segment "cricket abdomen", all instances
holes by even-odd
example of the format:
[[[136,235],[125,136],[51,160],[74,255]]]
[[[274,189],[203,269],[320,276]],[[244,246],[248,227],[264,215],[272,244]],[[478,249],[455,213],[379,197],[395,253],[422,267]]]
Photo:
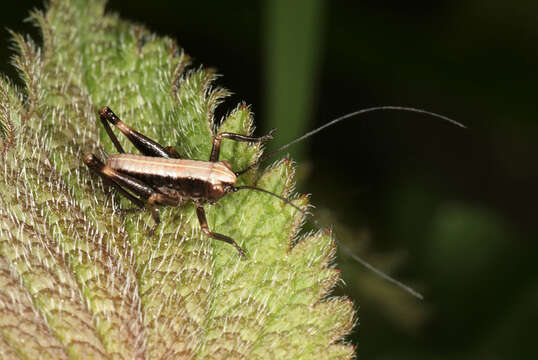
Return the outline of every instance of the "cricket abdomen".
[[[192,198],[202,198],[206,197],[210,200],[215,200],[226,194],[226,189],[235,184],[236,176],[232,170],[223,162],[211,162],[183,159],[163,158],[129,154],[111,155],[107,160],[107,165],[116,170],[140,179],[157,188],[161,187],[165,187],[176,190],[180,194],[185,197]]]

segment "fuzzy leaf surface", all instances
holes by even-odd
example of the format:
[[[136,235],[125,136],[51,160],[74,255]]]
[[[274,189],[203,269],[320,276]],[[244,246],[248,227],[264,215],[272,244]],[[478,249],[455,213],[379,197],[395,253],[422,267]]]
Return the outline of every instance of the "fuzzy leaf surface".
[[[3,358],[84,359],[350,359],[354,348],[341,342],[354,324],[354,309],[349,299],[327,297],[341,275],[331,264],[335,250],[334,240],[322,233],[298,235],[304,216],[292,207],[264,193],[244,190],[223,197],[216,206],[205,205],[211,230],[233,237],[248,252],[248,260],[241,260],[233,246],[202,236],[192,202],[178,207],[160,208],[161,224],[153,238],[147,235],[153,221],[147,210],[126,215],[119,210],[134,206],[87,168],[81,160],[84,154],[117,153],[98,120],[97,109],[108,104],[127,124],[165,146],[172,146],[184,157],[207,161],[216,130],[252,135],[254,128],[251,110],[242,103],[232,110],[217,130],[213,116],[228,91],[211,86],[216,75],[211,70],[191,67],[189,58],[172,39],[156,36],[144,28],[105,12],[103,1],[52,0],[45,12],[33,12],[32,18],[43,32],[42,47],[20,34],[12,34],[19,52],[14,59],[25,86],[19,90],[5,78],[0,79],[0,131],[4,174],[0,179],[0,353]],[[286,159],[259,173],[252,171],[240,177],[238,184],[255,185],[285,197],[293,196],[293,164]],[[260,156],[260,145],[223,141],[221,159],[229,161],[235,171],[244,168]],[[295,196],[293,202],[304,209],[308,206],[307,196]],[[137,153],[124,137],[119,138],[127,152]]]

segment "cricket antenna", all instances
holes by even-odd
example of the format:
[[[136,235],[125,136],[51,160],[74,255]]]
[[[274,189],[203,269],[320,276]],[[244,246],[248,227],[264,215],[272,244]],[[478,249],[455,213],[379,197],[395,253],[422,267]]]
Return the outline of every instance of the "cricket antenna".
[[[351,249],[337,240],[333,235],[330,229],[321,225],[312,215],[286,198],[264,189],[252,186],[238,186],[232,188],[234,192],[245,189],[253,190],[265,193],[277,198],[296,209],[306,217],[308,217],[317,228],[325,233],[333,239],[338,245],[350,254],[351,258],[378,276],[387,281],[407,292],[418,299],[423,300],[423,295],[409,286],[402,283],[374,266],[354,253]]]
[[[329,122],[297,138],[273,151],[262,156],[255,162],[244,169],[234,173],[238,176],[250,170],[265,160],[273,156],[283,150],[333,125],[349,118],[371,112],[389,110],[403,111],[424,114],[450,123],[459,127],[466,128],[464,125],[448,117],[422,109],[400,106],[377,106],[358,110],[336,118]]]
[[[338,242],[339,247],[346,251],[347,255],[367,269],[383,279],[398,287],[412,295],[420,300],[424,299],[423,295],[409,286],[399,281],[387,274],[383,272],[363,259],[357,255],[347,246],[340,242]]]
[[[291,206],[300,212],[305,216],[308,217],[309,213],[306,211],[302,209],[286,198],[264,189],[252,186],[248,186],[244,185],[246,186],[240,186],[234,187],[232,188],[234,192],[245,189],[247,189],[259,191],[264,193],[269,194],[281,200],[287,204]]]

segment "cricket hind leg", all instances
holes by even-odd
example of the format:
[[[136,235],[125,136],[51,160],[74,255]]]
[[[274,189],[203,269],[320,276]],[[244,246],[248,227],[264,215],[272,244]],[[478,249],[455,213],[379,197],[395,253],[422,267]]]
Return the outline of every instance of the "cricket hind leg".
[[[152,236],[160,223],[160,217],[156,205],[177,205],[178,201],[158,192],[150,186],[138,179],[115,170],[105,164],[93,154],[88,154],[82,159],[89,168],[107,181],[112,183],[115,188],[123,195],[137,206],[143,208],[147,205],[152,214],[155,224],[150,231],[149,235]],[[136,195],[133,195],[125,189],[127,189]]]
[[[119,184],[114,180],[115,176],[108,171],[109,169],[100,159],[93,154],[87,154],[83,159],[84,163],[94,172],[98,174],[99,176],[116,189],[129,200],[137,206],[137,207],[142,208],[144,207],[144,201],[128,192]]]
[[[215,162],[219,161],[221,143],[223,138],[229,139],[240,142],[255,142],[259,143],[267,141],[273,139],[272,133],[276,130],[272,129],[267,135],[259,137],[253,137],[235,133],[231,133],[225,132],[217,134],[213,139],[213,144],[210,157],[210,162]]]
[[[217,240],[223,241],[232,245],[236,248],[242,258],[246,260],[246,253],[232,238],[225,235],[213,232],[209,229],[204,208],[202,204],[197,204],[196,210],[199,222],[203,233],[207,236]]]
[[[164,147],[148,137],[138,132],[118,118],[114,112],[109,107],[105,106],[99,110],[100,119],[106,131],[119,153],[126,153],[110,127],[109,122],[119,129],[141,153],[147,156],[170,158],[180,158],[179,154],[170,146]]]

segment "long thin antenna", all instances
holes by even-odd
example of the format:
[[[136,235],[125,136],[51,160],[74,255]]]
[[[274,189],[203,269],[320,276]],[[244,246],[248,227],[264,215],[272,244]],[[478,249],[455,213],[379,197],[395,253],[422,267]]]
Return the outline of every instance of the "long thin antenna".
[[[262,156],[255,162],[244,169],[234,173],[238,176],[250,170],[267,159],[295,144],[337,123],[352,117],[364,114],[370,112],[390,110],[403,111],[424,114],[447,122],[460,127],[467,128],[463,124],[443,115],[438,114],[427,110],[410,107],[398,106],[377,106],[358,110],[336,118],[329,122],[295,139],[273,151]],[[379,276],[383,279],[393,284],[421,300],[423,300],[423,296],[417,291],[378,269],[357,255],[353,253],[349,247],[339,242],[333,237],[331,232],[326,228],[322,227],[317,220],[310,216],[311,215],[287,199],[271,192],[260,188],[249,186],[240,186],[232,189],[236,191],[243,189],[250,189],[266,193],[280,199],[293,207],[305,216],[310,218],[313,224],[321,230],[328,234],[342,248],[348,252],[350,257],[366,268]]]
[[[354,260],[369,270],[385,280],[391,283],[409,293],[422,301],[424,299],[423,295],[409,286],[404,284],[378,269],[358,256],[347,246],[340,242],[338,242],[339,247],[346,251],[348,256],[349,256]]]
[[[238,176],[250,170],[265,160],[273,156],[277,153],[329,127],[337,123],[349,118],[370,112],[379,111],[391,110],[411,112],[428,115],[442,120],[463,128],[467,128],[464,125],[448,117],[436,113],[421,109],[401,106],[377,106],[358,110],[336,118],[333,120],[297,138],[273,151],[262,156],[255,162],[243,170],[234,173]]]
[[[250,186],[245,186],[247,185],[243,186],[233,187],[233,191],[235,192],[240,190],[247,189],[259,191],[264,193],[269,194],[281,200],[287,204],[293,207],[307,217],[309,216],[309,213],[298,206],[294,204],[289,200],[285,198],[267,190],[261,188]]]
[[[380,270],[357,255],[353,253],[351,249],[337,240],[329,229],[323,226],[309,213],[285,198],[267,190],[251,186],[240,186],[232,188],[234,192],[239,190],[248,189],[266,193],[283,201],[297,210],[306,217],[309,217],[313,224],[320,230],[324,232],[329,236],[342,248],[348,252],[350,257],[369,270],[383,279],[402,289],[418,299],[423,300],[423,295],[412,288],[395,279],[386,273]]]

